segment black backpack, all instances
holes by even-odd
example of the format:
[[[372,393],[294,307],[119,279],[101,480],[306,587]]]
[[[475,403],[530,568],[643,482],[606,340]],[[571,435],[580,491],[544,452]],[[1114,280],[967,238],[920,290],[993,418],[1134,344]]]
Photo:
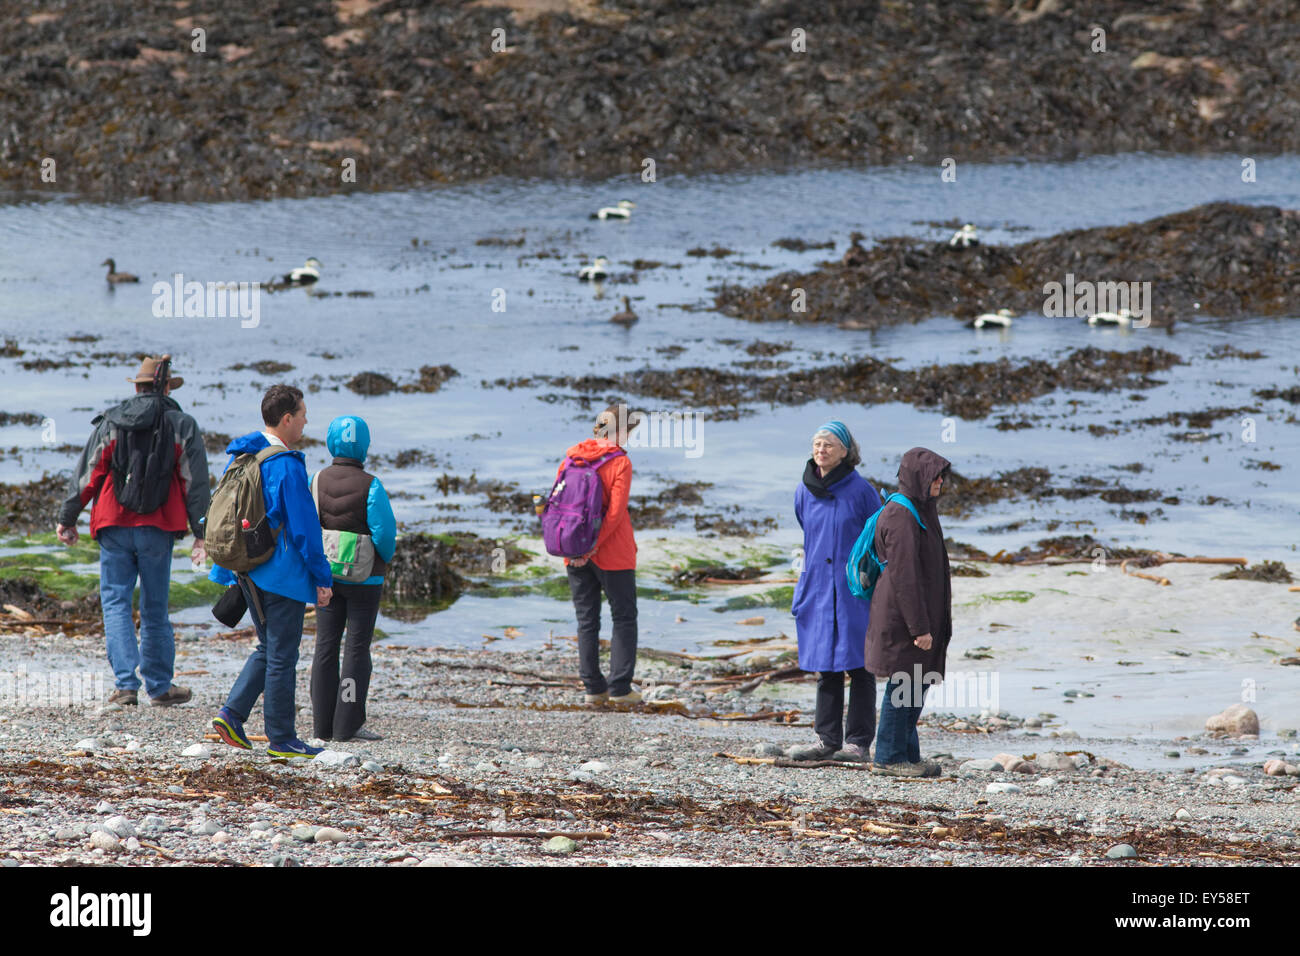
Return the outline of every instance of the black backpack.
[[[176,454],[174,430],[166,412],[163,390],[169,375],[169,363],[161,362],[155,372],[154,387],[154,412],[147,422],[130,429],[116,422],[118,431],[111,463],[115,495],[121,507],[139,514],[149,514],[161,507],[167,500],[176,463]]]

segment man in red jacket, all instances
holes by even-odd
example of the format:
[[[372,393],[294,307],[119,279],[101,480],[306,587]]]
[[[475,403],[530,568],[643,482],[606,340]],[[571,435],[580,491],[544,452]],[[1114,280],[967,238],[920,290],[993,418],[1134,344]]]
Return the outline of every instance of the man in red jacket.
[[[60,511],[56,530],[59,540],[68,546],[78,542],[77,520],[82,509],[93,500],[89,532],[100,544],[100,592],[107,653],[117,688],[108,700],[121,705],[137,705],[141,676],[153,704],[161,706],[183,704],[192,697],[190,689],[171,683],[174,669],[174,633],[167,614],[173,543],[190,529],[196,538],[191,557],[197,562],[205,559],[202,524],[211,494],[203,436],[193,418],[184,413],[169,393],[183,384],[183,378],[170,376],[170,355],[145,357],[134,379],[137,394],[98,417],[72,477],[69,494]],[[140,588],[140,631],[138,645],[132,613],[132,598],[138,577]]]
[[[586,703],[638,703],[642,696],[632,688],[638,638],[635,576],[636,546],[628,510],[632,465],[624,453],[602,464],[597,472],[602,482],[603,519],[595,547],[583,557],[565,560],[578,626],[580,673],[586,692]],[[567,456],[593,462],[626,444],[629,432],[640,422],[640,415],[629,415],[625,405],[613,405],[600,414],[593,429],[594,436],[567,449]],[[609,602],[613,625],[609,681],[602,674],[599,662],[599,638],[602,591]]]

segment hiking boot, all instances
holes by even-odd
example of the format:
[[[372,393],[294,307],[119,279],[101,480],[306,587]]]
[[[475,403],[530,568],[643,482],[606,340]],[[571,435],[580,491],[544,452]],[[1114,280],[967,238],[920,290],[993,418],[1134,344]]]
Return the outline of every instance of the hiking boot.
[[[630,705],[642,702],[642,696],[638,691],[630,690],[627,694],[610,696],[608,699],[611,704]]]
[[[113,703],[124,706],[134,706],[138,704],[138,691],[134,689],[128,689],[118,688],[108,699],[108,703]]]
[[[180,685],[172,684],[166,693],[157,697],[151,697],[151,703],[156,706],[172,706],[187,703],[192,697],[191,690]]]
[[[819,740],[816,745],[793,748],[789,753],[789,758],[794,761],[805,762],[818,761],[830,759],[840,749],[823,743]]]
[[[870,755],[867,749],[857,744],[846,744],[843,748],[835,752],[830,759],[841,762],[864,763],[870,763]]]
[[[585,704],[590,705],[598,705],[606,703],[610,701],[610,696],[607,691],[597,694],[593,694],[589,693],[585,694],[584,699]]]
[[[270,744],[267,751],[268,756],[281,759],[294,758],[312,758],[323,752],[323,748],[310,746],[299,739],[295,738],[288,741]]]
[[[213,728],[222,741],[229,745],[242,749],[253,749],[250,741],[244,731],[242,721],[227,707],[223,706],[212,721]]]
[[[921,761],[919,762],[903,762],[885,765],[873,765],[872,771],[879,774],[900,777],[918,778],[940,776],[940,766],[932,761]]]

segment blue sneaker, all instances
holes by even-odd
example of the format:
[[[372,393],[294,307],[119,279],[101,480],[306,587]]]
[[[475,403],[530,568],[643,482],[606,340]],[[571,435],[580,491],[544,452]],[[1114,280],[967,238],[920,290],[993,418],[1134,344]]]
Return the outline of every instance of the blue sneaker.
[[[323,748],[312,747],[295,738],[288,741],[270,744],[267,751],[268,756],[275,758],[312,758],[323,752]]]
[[[223,706],[213,720],[212,725],[220,739],[227,744],[238,748],[252,750],[252,744],[245,733],[240,719],[227,707]]]

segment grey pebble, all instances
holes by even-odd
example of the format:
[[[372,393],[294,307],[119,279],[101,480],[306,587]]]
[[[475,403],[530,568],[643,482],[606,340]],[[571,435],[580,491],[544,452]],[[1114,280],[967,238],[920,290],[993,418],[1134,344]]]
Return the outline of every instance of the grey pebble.
[[[297,859],[289,855],[275,855],[270,858],[269,862],[272,867],[297,867],[301,865]]]
[[[192,832],[197,835],[205,835],[210,836],[215,834],[220,831],[221,827],[216,821],[210,820],[205,820],[200,822],[196,822],[192,828]]]
[[[361,764],[362,769],[374,773],[382,772],[385,768],[381,764],[373,760],[367,760]]]
[[[301,842],[313,842],[318,828],[314,826],[299,826],[293,828],[291,835],[293,840]]]
[[[256,820],[249,824],[249,828],[252,830],[263,831],[269,830],[273,828],[273,824],[268,821],[262,820]]]
[[[1134,847],[1129,844],[1124,843],[1113,846],[1105,854],[1107,858],[1114,859],[1118,859],[1137,858],[1138,855]]]
[[[543,852],[549,855],[565,855],[570,854],[576,851],[578,846],[577,842],[567,837],[561,836],[557,836],[550,839],[543,844]]]

